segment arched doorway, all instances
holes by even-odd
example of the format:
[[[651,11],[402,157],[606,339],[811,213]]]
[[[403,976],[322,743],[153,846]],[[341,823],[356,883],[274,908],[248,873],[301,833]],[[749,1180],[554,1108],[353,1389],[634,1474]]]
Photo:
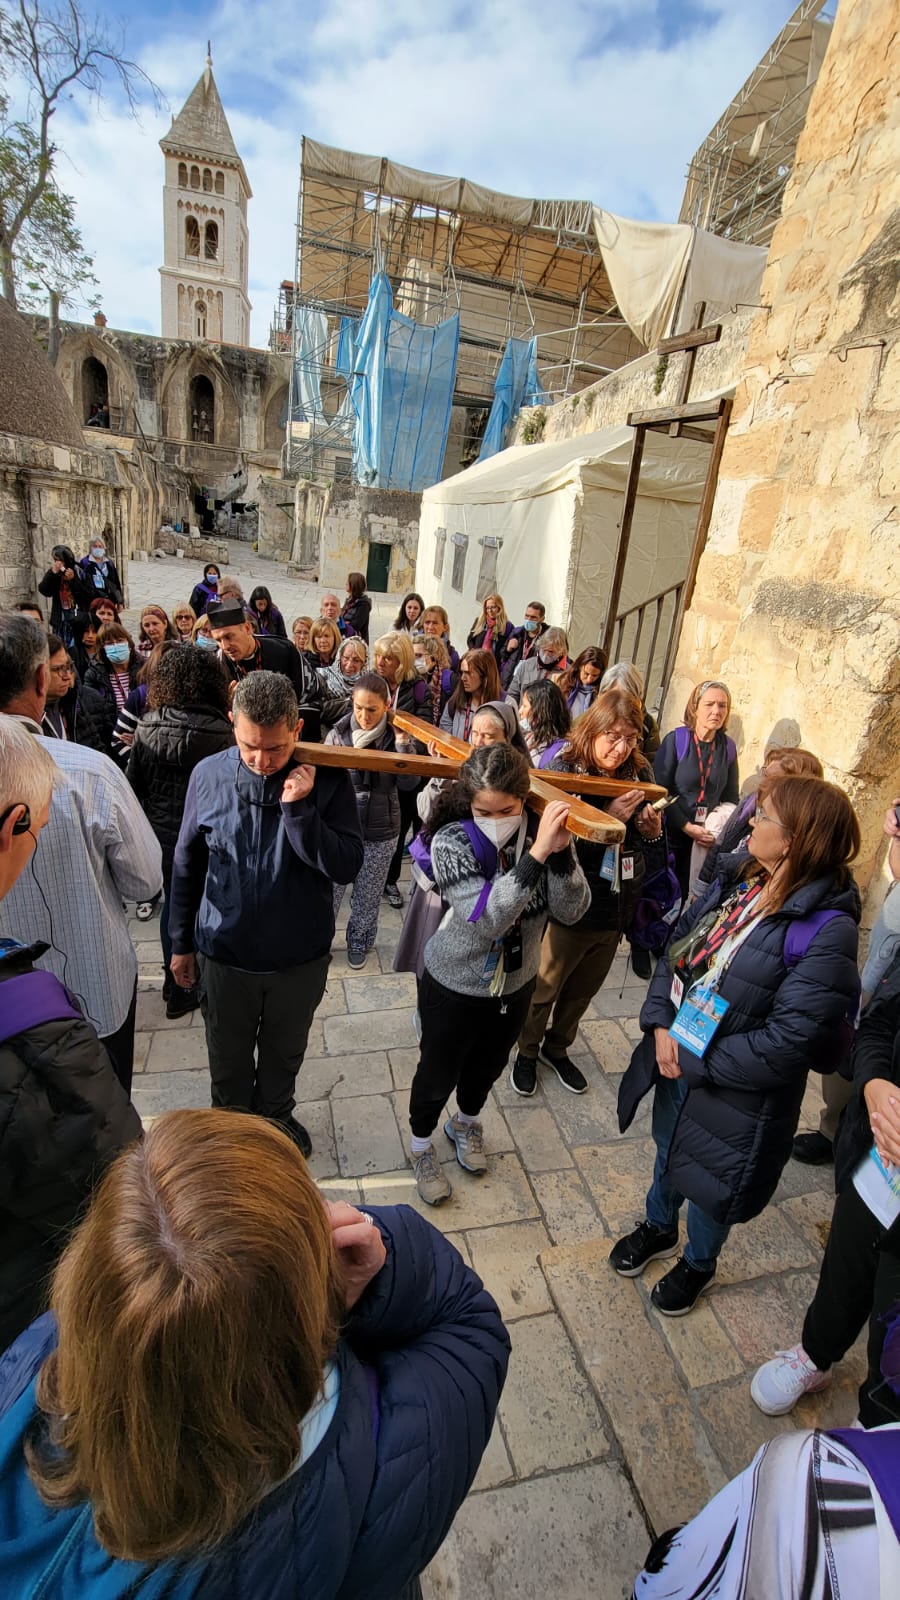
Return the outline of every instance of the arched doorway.
[[[288,399],[288,388],[286,384],[274,392],[266,409],[264,431],[264,448],[268,451],[279,451],[285,442]]]
[[[215,395],[213,386],[209,378],[201,374],[193,378],[190,387],[190,438],[196,442],[215,443]]]
[[[109,384],[107,369],[100,361],[90,355],[83,362],[81,373],[81,386],[83,419],[86,424],[105,410],[106,424],[108,427]]]

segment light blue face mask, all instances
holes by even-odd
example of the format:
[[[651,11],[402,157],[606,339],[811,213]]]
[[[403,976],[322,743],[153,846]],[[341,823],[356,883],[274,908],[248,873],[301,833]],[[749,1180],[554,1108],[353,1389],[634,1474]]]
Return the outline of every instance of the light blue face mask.
[[[523,624],[524,629],[530,634],[536,632],[539,626],[538,620],[526,618]]]
[[[126,664],[129,659],[130,650],[127,642],[123,641],[104,646],[104,653],[108,661],[115,665]]]
[[[104,562],[106,555],[105,547],[100,547],[95,547],[91,552],[92,559],[98,562]]]
[[[212,637],[204,633],[198,634],[195,642],[200,649],[208,651],[217,651],[219,647],[217,641]]]

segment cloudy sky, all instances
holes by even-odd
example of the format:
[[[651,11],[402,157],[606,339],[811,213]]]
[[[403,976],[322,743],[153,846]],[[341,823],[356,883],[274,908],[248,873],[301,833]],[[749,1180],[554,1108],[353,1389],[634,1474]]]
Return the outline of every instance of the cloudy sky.
[[[677,218],[687,161],[778,32],[793,7],[786,0],[571,0],[304,0],[222,0],[216,4],[110,0],[101,9],[125,35],[126,48],[159,85],[170,107],[158,115],[148,103],[136,124],[111,93],[99,113],[76,94],[55,117],[60,185],[75,196],[87,246],[93,253],[104,307],[111,326],[159,332],[163,161],[157,143],[203,70],[207,39],[211,37],[216,81],[255,195],[249,208],[252,341],[265,345],[278,283],[292,274],[300,138],[301,134],[526,196],[590,199],[625,215],[656,220]]]

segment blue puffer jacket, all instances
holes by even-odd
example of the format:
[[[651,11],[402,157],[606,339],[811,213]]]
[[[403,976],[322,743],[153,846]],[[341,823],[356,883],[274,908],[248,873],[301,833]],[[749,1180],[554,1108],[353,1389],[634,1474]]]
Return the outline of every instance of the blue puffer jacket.
[[[402,1600],[418,1592],[414,1580],[436,1553],[474,1477],[492,1428],[508,1362],[509,1340],[495,1303],[452,1245],[418,1214],[406,1207],[386,1207],[372,1213],[388,1248],[387,1262],[350,1316],[336,1356],[340,1385],[337,1409],[323,1438],[303,1466],[269,1494],[214,1555],[191,1562],[170,1562],[155,1566],[112,1559],[97,1542],[89,1505],[53,1511],[40,1501],[25,1472],[22,1441],[35,1412],[34,1375],[57,1335],[49,1313],[31,1326],[0,1363],[0,1593],[7,1597],[41,1594],[41,1600],[287,1600]]]
[[[799,888],[777,913],[763,919],[741,945],[727,969],[718,991],[730,1006],[702,1059],[679,1045],[679,1063],[689,1089],[670,1146],[668,1177],[673,1187],[721,1223],[732,1224],[759,1215],[773,1195],[790,1154],[809,1068],[828,1071],[834,1063],[833,1035],[858,995],[857,951],[860,908],[857,889],[830,875]],[[667,958],[660,959],[639,1018],[644,1031],[619,1090],[619,1124],[623,1132],[630,1124],[640,1100],[658,1079],[653,1028],[669,1028],[677,1011],[670,997],[672,974]],[[749,858],[745,855],[719,864],[722,874],[682,916],[672,936],[675,940],[691,929],[701,915],[718,905],[740,878]],[[828,907],[848,913],[834,918],[818,931],[801,959],[788,970],[782,953],[789,923]]]

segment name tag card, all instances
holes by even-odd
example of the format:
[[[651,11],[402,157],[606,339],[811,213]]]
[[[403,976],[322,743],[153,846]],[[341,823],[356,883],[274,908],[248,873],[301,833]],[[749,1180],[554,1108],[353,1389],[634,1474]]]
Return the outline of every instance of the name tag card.
[[[702,1059],[722,1021],[730,1004],[714,991],[695,989],[691,991],[691,998],[683,1002],[669,1031],[670,1036],[698,1057]]]

